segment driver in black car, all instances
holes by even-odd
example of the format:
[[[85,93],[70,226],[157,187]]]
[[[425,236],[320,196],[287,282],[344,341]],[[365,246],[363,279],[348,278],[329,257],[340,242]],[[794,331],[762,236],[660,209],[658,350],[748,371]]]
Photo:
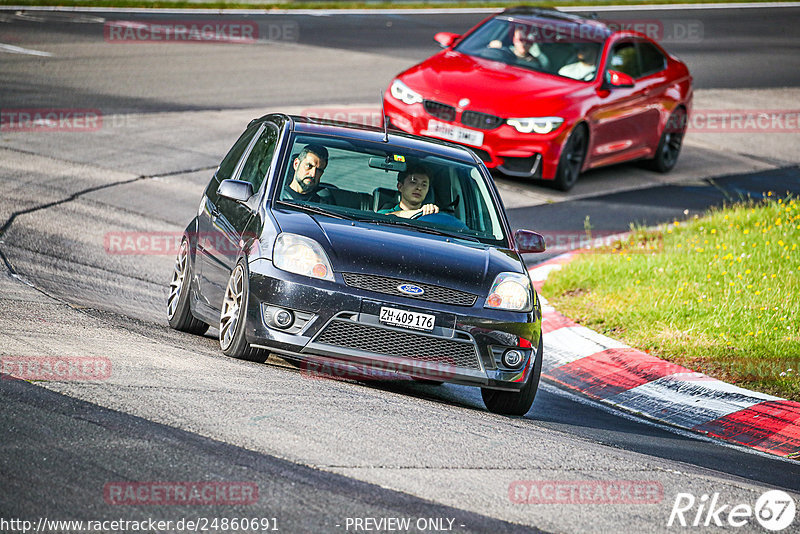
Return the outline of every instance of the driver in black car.
[[[294,171],[293,179],[285,189],[283,197],[288,199],[320,203],[329,203],[331,195],[325,190],[319,190],[319,184],[328,161],[328,151],[323,145],[311,144],[304,147],[292,163]]]
[[[421,216],[434,214],[439,212],[439,207],[432,203],[422,205],[430,187],[430,178],[428,172],[422,167],[411,167],[404,171],[398,173],[398,182],[397,187],[400,193],[400,200],[398,204],[393,207],[380,210],[377,213],[394,215],[399,217],[410,218],[418,214]]]

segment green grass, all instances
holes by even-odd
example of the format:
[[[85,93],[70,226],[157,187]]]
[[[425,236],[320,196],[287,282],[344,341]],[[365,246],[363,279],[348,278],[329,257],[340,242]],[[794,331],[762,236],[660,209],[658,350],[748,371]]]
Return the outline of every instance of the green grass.
[[[504,9],[512,5],[530,5],[538,7],[586,7],[589,12],[592,6],[607,5],[671,4],[676,3],[694,4],[699,3],[725,3],[732,0],[592,0],[544,1],[530,4],[486,1],[451,1],[440,0],[422,1],[418,0],[400,1],[358,1],[344,0],[340,1],[288,0],[267,1],[251,0],[214,1],[124,0],[0,0],[0,5],[95,7],[116,7],[129,8],[136,7],[151,8],[222,9],[387,9],[410,8],[471,8],[482,7]],[[773,0],[739,0],[743,1],[769,2]]]
[[[655,230],[636,230],[629,242],[583,254],[548,279],[542,292],[557,309],[577,322],[652,354],[740,386],[800,401],[800,242],[800,202],[794,198],[776,199],[770,192],[765,201],[746,203],[713,210],[703,217],[663,226]]]

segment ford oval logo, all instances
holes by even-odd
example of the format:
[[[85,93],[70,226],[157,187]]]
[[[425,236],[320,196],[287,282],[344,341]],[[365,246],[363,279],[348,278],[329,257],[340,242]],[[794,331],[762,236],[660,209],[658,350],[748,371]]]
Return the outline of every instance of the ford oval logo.
[[[411,296],[420,296],[424,294],[424,289],[415,285],[411,284],[402,284],[397,286],[398,291]]]

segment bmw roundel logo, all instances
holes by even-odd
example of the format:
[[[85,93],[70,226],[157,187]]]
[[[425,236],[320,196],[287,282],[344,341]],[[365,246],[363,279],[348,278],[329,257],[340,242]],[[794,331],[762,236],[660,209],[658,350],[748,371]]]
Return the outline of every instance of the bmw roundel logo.
[[[401,284],[397,286],[398,291],[411,296],[420,296],[424,294],[424,289],[415,285],[411,284]]]

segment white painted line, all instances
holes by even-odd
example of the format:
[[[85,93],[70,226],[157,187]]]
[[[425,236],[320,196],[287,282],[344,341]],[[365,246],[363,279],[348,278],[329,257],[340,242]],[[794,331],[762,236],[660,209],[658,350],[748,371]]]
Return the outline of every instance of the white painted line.
[[[533,268],[529,270],[529,276],[533,282],[542,282],[546,280],[551,272],[559,270],[563,268],[563,264],[554,264],[556,263],[542,266],[543,267]]]
[[[544,334],[544,353],[543,370],[548,371],[575,361],[604,351],[610,348],[619,349],[631,348],[618,341],[606,337],[583,326],[561,328]]]
[[[633,412],[639,412],[655,419],[689,429],[753,406],[767,400],[780,400],[776,397],[747,390],[709,377],[700,373],[681,373],[663,377],[604,399],[604,402],[621,407]]]
[[[47,52],[24,48],[8,44],[0,43],[0,52],[3,52],[17,54],[22,54],[38,56],[46,57],[50,57],[53,55]]]
[[[709,436],[643,417],[639,414],[629,412],[623,407],[615,406],[589,399],[562,387],[548,382],[541,382],[539,388],[551,394],[562,397],[577,403],[597,409],[614,416],[670,432],[680,436],[710,443],[728,448],[774,460],[782,461],[794,465],[797,461],[788,458],[767,453],[733,442],[725,441],[718,438]],[[544,376],[542,380],[548,380]]]
[[[137,8],[90,7],[68,6],[18,6],[0,6],[0,11],[16,10],[37,11],[101,12],[116,13],[206,14],[215,15],[297,15],[320,16],[343,15],[368,15],[372,14],[385,15],[444,14],[489,14],[502,11],[502,8],[447,8],[425,9],[414,8],[402,9],[328,9],[324,10],[306,9],[241,9]],[[574,6],[559,7],[559,11],[586,13],[586,12],[631,11],[667,11],[702,10],[795,8],[800,7],[800,2],[745,2],[741,3],[660,4],[646,5]]]

